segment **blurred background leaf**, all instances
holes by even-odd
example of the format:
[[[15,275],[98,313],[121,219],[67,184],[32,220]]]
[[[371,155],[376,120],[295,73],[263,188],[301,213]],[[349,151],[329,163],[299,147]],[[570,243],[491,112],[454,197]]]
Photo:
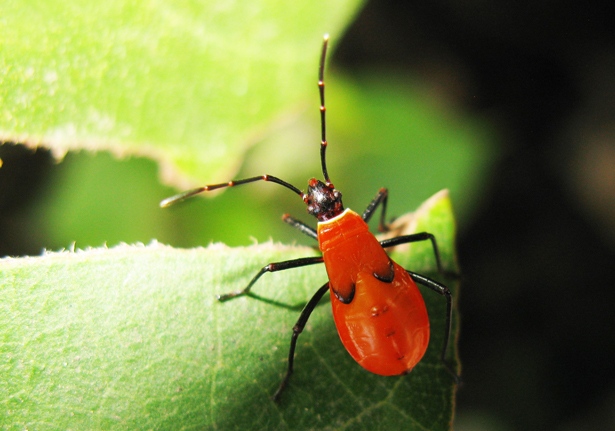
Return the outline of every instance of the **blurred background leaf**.
[[[178,167],[180,174],[176,180],[226,176],[238,166],[244,151],[276,122],[298,110],[315,75],[314,68],[322,34],[330,30],[334,38],[357,10],[360,1],[340,1],[329,4],[323,14],[324,3],[304,2],[290,4],[273,0],[264,0],[240,5],[232,1],[136,2],[113,1],[102,4],[49,2],[44,3],[10,2],[4,5],[2,18],[4,29],[0,46],[1,112],[0,136],[6,141],[24,142],[34,145],[42,142],[60,156],[68,149],[110,149],[119,154],[141,154],[159,160],[169,174]]]

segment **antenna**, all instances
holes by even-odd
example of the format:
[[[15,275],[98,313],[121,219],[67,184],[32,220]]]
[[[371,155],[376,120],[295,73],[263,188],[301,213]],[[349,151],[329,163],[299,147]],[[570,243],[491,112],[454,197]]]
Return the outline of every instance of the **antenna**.
[[[326,118],[325,95],[324,71],[327,48],[328,47],[329,35],[325,33],[320,60],[319,71],[318,84],[320,96],[321,137],[321,146],[320,150],[322,170],[325,182],[328,185],[332,185],[331,184],[326,165],[326,151],[327,147],[326,132]]]
[[[272,175],[264,174],[266,175],[257,176],[239,180],[234,180],[224,183],[203,186],[180,193],[164,200],[160,202],[160,207],[165,208],[201,193],[227,187],[232,187],[257,181],[263,181],[276,183],[292,191],[302,197],[304,196],[303,192],[294,186]]]

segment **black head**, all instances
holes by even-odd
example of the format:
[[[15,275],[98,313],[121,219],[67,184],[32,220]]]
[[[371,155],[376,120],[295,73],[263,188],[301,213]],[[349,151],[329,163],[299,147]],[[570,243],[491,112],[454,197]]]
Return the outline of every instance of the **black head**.
[[[308,191],[303,197],[304,201],[307,205],[307,209],[308,213],[316,217],[321,222],[326,221],[340,214],[344,211],[342,200],[342,194],[334,188],[333,184],[330,183],[326,184],[319,180],[313,178],[308,181]]]

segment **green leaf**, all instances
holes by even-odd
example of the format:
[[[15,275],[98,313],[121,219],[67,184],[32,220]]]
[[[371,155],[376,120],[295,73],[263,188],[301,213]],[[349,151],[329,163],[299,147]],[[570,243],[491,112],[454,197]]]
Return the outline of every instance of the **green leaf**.
[[[48,146],[60,155],[71,149],[109,149],[119,154],[141,154],[158,160],[167,170],[178,169],[182,178],[226,177],[236,169],[246,149],[285,115],[297,111],[315,86],[318,54],[322,35],[328,31],[336,38],[362,3],[356,0],[330,2],[304,0],[289,2],[274,0],[255,0],[247,3],[230,0],[205,1],[189,0],[171,2],[110,0],[105,2],[51,0],[44,2],[9,1],[2,4],[0,44],[0,140]]]
[[[155,243],[148,246],[132,246],[51,253],[38,257],[0,260],[0,401],[0,426],[4,429],[95,429],[118,430],[157,429],[323,429],[376,430],[381,429],[450,430],[455,389],[452,379],[438,359],[443,340],[444,300],[433,292],[424,291],[432,325],[432,341],[425,357],[407,377],[382,377],[365,372],[343,349],[335,330],[327,300],[320,302],[299,340],[293,378],[279,405],[269,400],[285,370],[290,332],[301,308],[327,277],[320,265],[265,275],[253,289],[258,298],[244,297],[220,304],[214,295],[243,288],[263,264],[314,254],[314,249],[269,243],[233,249],[219,244],[190,250],[175,249]],[[436,233],[447,269],[454,269],[454,222],[447,193],[441,193],[422,207],[410,221],[401,217],[396,224],[406,233],[415,226]],[[414,244],[409,251],[395,251],[395,258],[414,271],[430,274],[434,259],[430,248]],[[451,346],[451,361],[456,347]]]

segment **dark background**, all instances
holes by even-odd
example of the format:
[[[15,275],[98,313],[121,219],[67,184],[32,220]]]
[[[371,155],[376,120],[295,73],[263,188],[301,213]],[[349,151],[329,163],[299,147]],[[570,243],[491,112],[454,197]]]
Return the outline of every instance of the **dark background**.
[[[442,95],[463,109],[489,116],[503,133],[500,158],[476,214],[468,225],[460,227],[459,258],[465,280],[460,301],[462,328],[459,344],[465,385],[459,390],[456,429],[546,430],[615,429],[615,389],[614,384],[615,336],[612,306],[615,300],[615,49],[615,11],[604,3],[536,1],[514,2],[422,2],[382,1],[369,3],[345,37],[337,59],[349,69],[363,62],[384,64],[421,73],[442,87]]]
[[[458,394],[456,429],[530,430],[566,430],[615,429],[614,337],[611,307],[615,299],[615,122],[613,116],[615,101],[615,15],[612,7],[599,3],[533,1],[529,2],[408,2],[388,0],[369,3],[338,45],[334,62],[348,71],[374,63],[423,77],[447,103],[489,119],[502,137],[499,157],[472,217],[460,226],[459,257],[464,279],[459,306],[463,327],[459,341],[464,383]],[[32,152],[18,146],[3,146],[0,195],[0,255],[38,254],[42,245],[15,234],[34,236],[14,214],[18,214],[45,182],[54,165],[46,150]]]

